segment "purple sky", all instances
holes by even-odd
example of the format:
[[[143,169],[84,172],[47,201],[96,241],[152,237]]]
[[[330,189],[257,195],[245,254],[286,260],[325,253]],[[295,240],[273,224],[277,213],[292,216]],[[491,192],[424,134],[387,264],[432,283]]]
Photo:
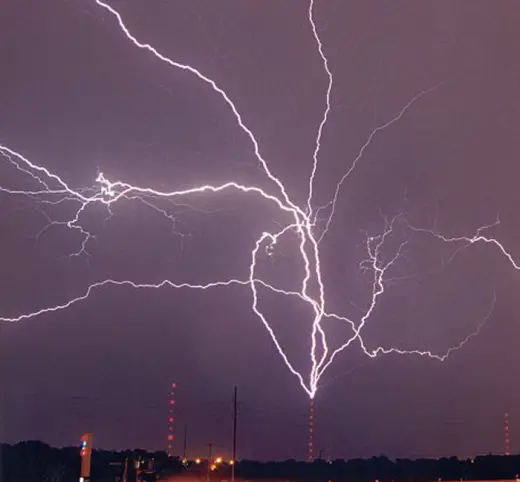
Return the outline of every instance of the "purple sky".
[[[360,271],[366,237],[384,230],[384,218],[400,214],[416,227],[437,228],[448,236],[473,235],[479,226],[502,220],[490,233],[520,260],[519,190],[520,71],[518,57],[520,11],[515,0],[451,2],[317,0],[314,16],[334,78],[329,122],[325,127],[315,188],[315,206],[326,203],[373,129],[394,116],[420,91],[443,84],[414,104],[402,119],[375,137],[352,176],[344,183],[330,230],[320,248],[329,309],[358,320],[370,301],[370,278]],[[203,456],[210,441],[222,455],[230,452],[232,386],[239,385],[240,458],[305,458],[309,399],[284,365],[264,327],[251,310],[251,291],[237,286],[202,292],[191,290],[137,290],[108,286],[68,309],[17,323],[2,323],[0,340],[2,375],[0,437],[7,442],[38,438],[55,445],[76,444],[84,431],[92,431],[100,448],[165,448],[168,386],[177,381],[176,450],[180,451],[182,426],[189,424],[189,456]],[[234,180],[272,190],[253,153],[252,146],[221,97],[189,73],[172,68],[131,44],[119,29],[114,17],[90,0],[17,0],[4,4],[0,18],[0,142],[56,173],[75,188],[92,186],[98,173],[141,186],[171,190]],[[518,288],[520,276],[494,246],[475,244],[448,261],[457,246],[443,244],[430,236],[408,232],[409,244],[393,275],[404,279],[387,287],[363,334],[368,345],[445,352],[481,324],[495,292],[497,305],[481,333],[443,363],[415,356],[390,355],[371,360],[357,346],[339,356],[322,379],[316,401],[316,445],[327,457],[468,455],[503,451],[503,413],[510,412],[512,450],[520,452],[520,373]],[[0,193],[0,317],[11,317],[63,302],[82,294],[90,283],[109,278],[155,283],[163,279],[203,283],[218,279],[247,278],[251,251],[260,234],[285,220],[279,211],[260,197],[229,192],[183,199],[190,207],[164,204],[176,218],[176,225],[140,203],[122,201],[113,206],[113,217],[105,224],[106,212],[95,207],[86,212],[82,224],[98,236],[89,246],[92,257],[68,258],[81,241],[78,234],[56,226],[35,239],[48,222],[38,201]],[[175,60],[195,66],[225,89],[259,142],[263,155],[297,204],[305,205],[317,129],[323,113],[327,80],[308,19],[308,4],[303,1],[113,1],[134,35]],[[284,348],[300,370],[308,371],[310,316],[307,309],[283,297],[263,293],[263,305]],[[287,240],[271,260],[263,260],[262,271],[285,287],[293,286],[302,269],[293,259],[295,243]],[[27,179],[0,157],[0,187],[26,188]],[[330,327],[336,347],[350,334],[340,323]],[[64,205],[47,212],[57,218],[71,214]]]

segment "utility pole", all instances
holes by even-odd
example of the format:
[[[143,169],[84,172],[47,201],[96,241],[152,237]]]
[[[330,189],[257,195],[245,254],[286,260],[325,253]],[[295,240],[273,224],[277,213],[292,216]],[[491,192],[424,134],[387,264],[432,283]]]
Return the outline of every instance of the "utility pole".
[[[183,460],[187,460],[187,425],[185,422],[184,429],[184,436],[183,453]]]
[[[210,472],[212,453],[212,443],[209,443],[209,452],[207,464],[207,472],[206,481],[209,482],[210,480]]]
[[[231,477],[231,482],[235,482],[235,476],[236,454],[237,432],[237,394],[238,390],[236,385],[234,388],[233,407],[234,408],[233,415],[233,428],[232,451],[232,456]]]

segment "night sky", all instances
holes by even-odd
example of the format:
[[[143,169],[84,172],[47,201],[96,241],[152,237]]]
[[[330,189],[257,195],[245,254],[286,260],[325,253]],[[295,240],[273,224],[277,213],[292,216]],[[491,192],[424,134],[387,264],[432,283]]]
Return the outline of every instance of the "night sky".
[[[520,74],[518,58],[520,10],[516,1],[316,1],[315,20],[334,79],[330,117],[324,131],[315,188],[315,207],[325,204],[373,130],[396,115],[419,91],[440,86],[419,99],[398,122],[376,135],[351,176],[344,182],[329,232],[321,244],[322,268],[329,310],[358,320],[370,301],[370,276],[358,268],[366,256],[365,237],[382,233],[386,219],[399,214],[413,226],[438,230],[447,236],[473,235],[479,227],[500,218],[501,224],[487,231],[520,260],[519,180]],[[183,425],[188,424],[188,456],[205,456],[208,441],[225,457],[230,453],[233,386],[239,389],[239,458],[305,458],[307,451],[308,397],[284,365],[264,327],[251,310],[251,291],[241,285],[202,291],[165,288],[146,291],[108,285],[66,310],[0,326],[1,382],[0,438],[8,442],[37,438],[54,445],[76,444],[84,431],[93,431],[96,447],[166,449],[168,390],[172,381],[177,383],[175,452],[181,452]],[[100,170],[110,179],[165,191],[236,180],[278,194],[259,166],[251,144],[222,98],[190,73],[170,67],[128,42],[113,16],[90,0],[0,1],[0,142],[60,176],[76,189],[93,186]],[[338,357],[322,379],[316,399],[316,448],[330,458],[380,455],[407,457],[503,453],[503,412],[510,412],[512,451],[520,451],[519,274],[493,245],[475,244],[451,257],[458,247],[407,229],[403,222],[400,235],[409,242],[363,334],[367,345],[445,352],[481,324],[496,292],[496,307],[479,334],[443,362],[416,356],[386,355],[371,361],[356,345]],[[251,251],[263,231],[275,231],[288,217],[259,196],[230,191],[157,202],[175,218],[174,223],[141,202],[123,200],[113,205],[111,218],[101,206],[90,206],[81,223],[97,236],[88,246],[90,256],[69,257],[82,243],[78,233],[56,225],[37,237],[51,219],[70,217],[70,205],[45,206],[30,197],[0,194],[0,317],[12,317],[64,302],[84,293],[90,283],[108,278],[155,284],[164,279],[201,283],[248,276]],[[134,35],[173,59],[196,67],[226,90],[258,140],[263,155],[294,201],[305,206],[317,129],[323,115],[327,78],[308,19],[308,4],[301,0],[193,0],[187,1],[112,0]],[[294,300],[262,291],[262,304],[282,345],[299,369],[308,374],[310,310]],[[283,288],[292,289],[301,278],[301,265],[293,258],[297,239],[288,237],[271,258],[263,256],[260,272]],[[0,158],[0,186],[11,189],[35,187],[4,158]],[[331,323],[332,345],[339,346],[351,333],[346,325]]]

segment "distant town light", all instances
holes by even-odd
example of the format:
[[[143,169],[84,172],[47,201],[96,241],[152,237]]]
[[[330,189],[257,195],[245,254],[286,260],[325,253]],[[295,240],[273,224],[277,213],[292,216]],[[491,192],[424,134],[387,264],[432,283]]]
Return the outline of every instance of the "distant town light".
[[[195,461],[196,464],[200,464],[201,463],[201,459],[200,458],[196,458]]]

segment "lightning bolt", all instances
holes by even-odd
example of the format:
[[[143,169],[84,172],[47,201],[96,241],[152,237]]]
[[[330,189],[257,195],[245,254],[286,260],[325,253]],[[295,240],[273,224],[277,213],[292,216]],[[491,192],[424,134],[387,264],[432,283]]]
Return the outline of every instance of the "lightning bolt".
[[[318,51],[328,78],[328,82],[326,94],[326,107],[324,111],[322,119],[319,125],[315,145],[315,149],[313,155],[313,162],[311,174],[309,180],[309,193],[307,203],[307,212],[309,217],[311,217],[313,210],[312,206],[313,188],[316,173],[318,165],[318,157],[321,146],[321,140],[324,128],[327,122],[331,109],[330,97],[333,85],[333,79],[332,74],[329,68],[328,60],[324,53],[323,46],[317,30],[313,15],[314,11],[314,0],[310,0],[308,13],[309,21],[312,29],[313,35],[317,45]]]
[[[415,232],[428,234],[445,243],[456,244],[460,245],[454,253],[450,257],[450,261],[461,251],[475,244],[487,244],[496,248],[507,260],[510,265],[516,270],[520,270],[520,266],[511,253],[496,238],[483,235],[482,232],[500,225],[500,219],[497,219],[494,223],[482,226],[477,229],[474,235],[470,237],[466,236],[448,237],[440,233],[436,230],[416,227],[409,224],[410,228]]]
[[[366,238],[367,259],[360,264],[360,269],[371,276],[370,302],[358,322],[326,310],[325,286],[322,278],[320,244],[327,233],[334,216],[340,191],[344,183],[352,174],[377,134],[387,129],[400,120],[413,105],[426,95],[438,89],[441,84],[419,92],[395,115],[370,133],[350,166],[339,180],[329,203],[314,209],[313,194],[323,135],[332,110],[331,99],[333,76],[314,18],[315,2],[311,0],[308,7],[308,19],[320,58],[328,80],[325,95],[325,108],[317,130],[308,185],[308,197],[304,206],[297,205],[289,196],[284,184],[273,172],[260,151],[259,143],[252,131],[246,124],[228,93],[213,80],[193,66],[177,62],[161,53],[149,44],[140,41],[131,33],[121,15],[114,7],[102,0],[92,0],[113,18],[123,36],[138,49],[152,55],[159,61],[186,72],[207,85],[224,101],[237,125],[251,143],[254,154],[263,173],[270,182],[271,189],[267,190],[251,185],[245,185],[232,180],[218,185],[207,184],[186,189],[166,191],[133,185],[121,180],[110,180],[101,171],[90,188],[75,189],[56,173],[30,161],[22,153],[0,143],[0,153],[6,163],[34,184],[34,188],[26,190],[0,186],[0,192],[9,195],[24,196],[50,207],[66,203],[77,206],[73,214],[66,219],[53,219],[43,210],[48,223],[38,234],[37,239],[48,230],[63,228],[79,233],[81,239],[78,250],[70,256],[88,255],[88,245],[96,236],[82,226],[82,216],[91,205],[100,205],[106,208],[108,215],[105,222],[113,216],[112,207],[117,202],[139,201],[170,221],[174,230],[176,217],[155,203],[162,200],[178,204],[175,200],[189,198],[197,194],[217,195],[228,190],[260,197],[287,217],[287,222],[274,232],[264,232],[254,244],[247,276],[198,284],[165,280],[158,283],[140,283],[129,280],[107,279],[93,283],[80,295],[63,303],[11,317],[0,317],[2,322],[18,322],[66,309],[89,298],[93,292],[107,286],[114,286],[138,289],[160,289],[165,288],[206,290],[236,285],[251,289],[252,309],[264,326],[284,363],[311,399],[315,396],[321,378],[339,354],[356,343],[365,355],[371,358],[390,353],[425,356],[442,361],[477,335],[492,313],[496,300],[494,295],[490,310],[475,331],[442,354],[426,351],[379,347],[369,349],[361,333],[374,312],[390,278],[388,274],[399,260],[408,244],[404,240],[388,259],[383,253],[402,216],[397,216],[385,224],[383,232]],[[311,368],[307,377],[296,369],[287,356],[266,316],[259,307],[259,287],[280,295],[297,298],[311,309],[312,316],[311,343],[310,352]],[[272,254],[281,238],[295,233],[298,240],[298,255],[303,268],[303,276],[298,290],[290,292],[263,281],[257,274],[260,253]],[[448,238],[434,231],[408,225],[412,233],[427,233],[444,242],[461,244],[463,248],[478,242],[488,243],[499,249],[516,270],[520,268],[510,253],[494,238],[486,237],[482,233],[488,226],[480,228],[473,237]],[[340,320],[350,327],[352,334],[344,344],[333,350],[329,347],[325,326],[328,319]],[[329,209],[324,228],[320,233],[316,226],[320,213]]]

